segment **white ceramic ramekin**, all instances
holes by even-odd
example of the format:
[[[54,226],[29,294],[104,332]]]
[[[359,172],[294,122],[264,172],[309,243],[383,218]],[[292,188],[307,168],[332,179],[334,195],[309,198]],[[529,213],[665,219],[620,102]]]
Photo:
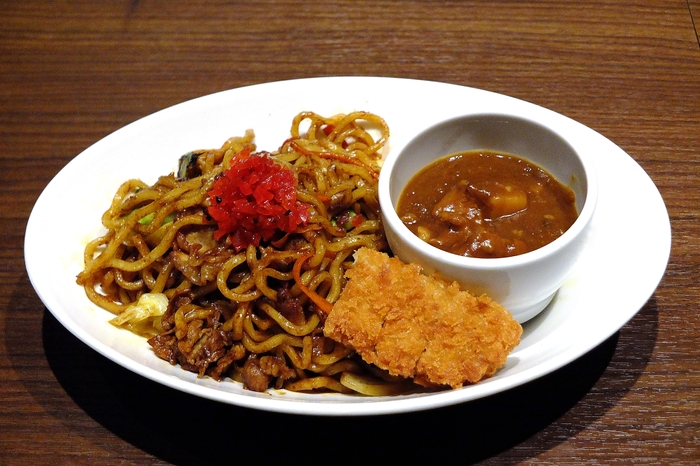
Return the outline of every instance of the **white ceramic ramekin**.
[[[423,131],[403,147],[389,154],[384,162],[379,181],[379,198],[387,239],[394,254],[404,261],[420,264],[426,273],[438,276],[450,281],[456,281],[465,289],[477,294],[485,293],[504,306],[521,323],[531,319],[545,308],[565,281],[581,252],[586,233],[595,208],[597,196],[597,183],[592,163],[582,154],[577,152],[565,138],[543,123],[515,115],[501,114],[474,114],[455,118],[442,122]],[[519,156],[537,164],[574,191],[579,216],[575,223],[560,237],[548,245],[522,255],[503,258],[471,258],[445,252],[420,240],[401,221],[395,210],[401,191],[412,176],[436,159],[450,154],[475,149],[498,151]]]

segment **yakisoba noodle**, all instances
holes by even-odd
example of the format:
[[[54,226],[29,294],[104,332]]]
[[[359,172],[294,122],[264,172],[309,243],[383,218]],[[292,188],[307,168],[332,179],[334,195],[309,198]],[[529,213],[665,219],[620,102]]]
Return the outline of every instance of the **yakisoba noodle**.
[[[152,187],[136,179],[122,184],[101,220],[108,233],[88,244],[85,251],[85,270],[77,277],[91,301],[117,315],[111,322],[146,337],[158,356],[191,371],[220,380],[226,377],[243,382],[247,388],[260,391],[270,387],[301,391],[322,389],[347,393],[384,394],[395,392],[397,385],[367,376],[368,367],[346,347],[323,336],[323,319],[344,288],[344,273],[352,261],[352,254],[362,246],[381,251],[387,248],[379,215],[377,184],[382,150],[390,133],[381,117],[363,112],[326,118],[307,111],[293,118],[290,136],[275,153],[246,155],[255,149],[252,130],[226,141],[220,149],[191,152],[181,159],[180,173],[160,177]],[[276,165],[292,171],[296,182],[296,220],[281,216],[287,231],[278,230],[269,238],[259,237],[246,246],[245,237],[225,230],[212,217],[221,198],[216,184],[238,161],[260,156],[271,157]]]

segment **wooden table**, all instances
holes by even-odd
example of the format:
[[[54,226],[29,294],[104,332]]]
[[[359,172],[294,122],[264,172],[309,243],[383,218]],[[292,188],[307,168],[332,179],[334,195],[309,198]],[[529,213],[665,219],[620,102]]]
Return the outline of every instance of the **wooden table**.
[[[298,459],[327,462],[370,462],[378,455],[398,464],[414,457],[432,464],[482,462],[488,464],[697,464],[700,460],[700,366],[698,302],[700,298],[700,64],[700,2],[696,0],[608,0],[527,2],[511,1],[332,1],[328,2],[112,0],[5,1],[0,9],[0,245],[0,256],[0,464],[213,464],[248,459],[267,465]],[[482,400],[428,412],[367,418],[317,418],[258,412],[196,398],[152,383],[103,358],[67,332],[42,304],[30,284],[23,262],[23,236],[32,205],[49,180],[72,158],[94,142],[127,123],[178,102],[220,90],[276,80],[329,75],[370,75],[421,78],[477,87],[527,100],[574,118],[616,142],[647,171],[663,195],[672,221],[673,245],[669,267],[657,291],[635,317],[609,340],[566,367],[525,386]]]

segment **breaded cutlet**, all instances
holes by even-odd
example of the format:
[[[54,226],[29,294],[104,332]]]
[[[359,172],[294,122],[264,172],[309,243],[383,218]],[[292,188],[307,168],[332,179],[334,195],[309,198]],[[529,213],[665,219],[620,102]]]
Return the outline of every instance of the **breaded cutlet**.
[[[489,377],[505,364],[507,355],[519,344],[522,328],[506,309],[486,296],[477,297],[460,289],[458,285],[424,275],[418,265],[405,263],[384,253],[365,248],[356,251],[354,266],[346,272],[348,283],[327,318],[324,329],[325,335],[352,348],[367,362],[398,376],[413,378],[416,383],[430,387],[446,385],[455,388]]]

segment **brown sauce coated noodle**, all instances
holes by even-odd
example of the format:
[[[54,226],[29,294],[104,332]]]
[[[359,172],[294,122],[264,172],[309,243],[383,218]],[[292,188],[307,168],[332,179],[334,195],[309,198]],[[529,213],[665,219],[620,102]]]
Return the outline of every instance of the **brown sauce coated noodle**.
[[[293,391],[326,390],[348,393],[385,394],[395,392],[398,384],[375,377],[350,349],[323,336],[324,314],[318,304],[336,302],[344,285],[344,272],[352,262],[352,254],[361,247],[388,250],[378,210],[377,185],[382,149],[390,133],[383,119],[365,111],[325,118],[308,111],[293,118],[290,137],[271,156],[278,163],[294,171],[297,181],[297,200],[310,206],[310,219],[291,233],[282,234],[237,252],[225,239],[213,239],[217,225],[207,213],[208,191],[236,154],[247,146],[255,149],[253,132],[227,140],[220,149],[196,151],[186,176],[162,175],[153,186],[132,178],[121,185],[101,220],[107,232],[87,245],[84,255],[85,268],[76,279],[92,302],[116,315],[111,322],[147,338],[156,355],[191,372],[221,380],[227,377],[244,383],[247,389],[285,388]],[[351,226],[343,225],[349,214],[354,218]]]

